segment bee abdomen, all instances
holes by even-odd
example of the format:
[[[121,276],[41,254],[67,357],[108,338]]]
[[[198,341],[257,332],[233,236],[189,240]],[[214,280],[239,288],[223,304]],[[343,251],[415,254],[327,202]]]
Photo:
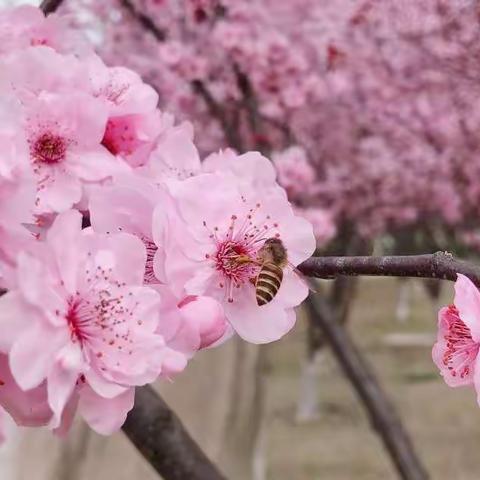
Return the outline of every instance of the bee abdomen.
[[[256,288],[256,296],[257,304],[261,306],[266,304],[273,300],[279,290],[283,277],[283,272],[281,268],[272,263],[265,263],[262,267],[258,275],[255,286]]]

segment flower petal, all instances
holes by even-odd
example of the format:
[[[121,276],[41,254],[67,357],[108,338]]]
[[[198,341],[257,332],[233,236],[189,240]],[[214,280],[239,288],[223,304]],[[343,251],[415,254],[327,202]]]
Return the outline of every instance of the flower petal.
[[[58,268],[66,289],[70,294],[74,294],[76,290],[76,281],[79,264],[79,253],[78,240],[82,226],[82,215],[77,210],[71,210],[61,214],[56,218],[47,235],[48,243],[54,252]]]
[[[134,400],[135,388],[130,388],[121,394],[110,399],[106,399],[98,395],[91,389],[86,386],[82,390],[80,394],[79,411],[90,427],[98,433],[104,435],[110,435],[119,430],[125,421],[128,413],[134,407]]]
[[[253,290],[252,288],[249,295],[237,295],[233,303],[226,303],[224,307],[227,318],[237,333],[245,340],[256,344],[268,343],[277,340],[287,333],[295,325],[295,317],[278,302],[273,301],[261,307],[257,305]]]
[[[50,328],[45,322],[41,323],[39,322],[32,325],[14,344],[10,352],[10,367],[13,375],[16,381],[22,389],[27,390],[39,386],[47,376],[55,360],[57,352],[69,341],[68,332],[63,329],[58,329]],[[42,342],[41,338],[48,338],[48,342]]]
[[[50,423],[50,427],[54,429],[59,427],[61,422],[64,409],[74,389],[82,367],[83,359],[81,350],[78,344],[69,343],[60,351],[50,372],[47,379],[48,401],[51,408],[54,414]]]
[[[480,343],[480,292],[470,279],[462,274],[458,274],[458,278],[455,284],[455,298],[454,303],[458,310],[462,320],[470,330],[473,340]]]

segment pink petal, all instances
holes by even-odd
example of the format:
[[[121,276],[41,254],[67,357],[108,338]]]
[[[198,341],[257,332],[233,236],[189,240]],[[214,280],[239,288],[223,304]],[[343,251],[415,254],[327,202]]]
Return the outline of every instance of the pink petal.
[[[23,296],[27,302],[43,311],[55,312],[57,310],[64,311],[65,303],[59,292],[52,288],[50,278],[51,274],[46,267],[39,259],[21,252],[18,257],[17,262],[17,267],[18,283]]]
[[[1,332],[0,339],[0,352],[7,353],[11,348],[17,338],[28,326],[36,312],[24,302],[21,294],[17,291],[12,291],[0,297],[0,328]]]
[[[152,213],[153,207],[151,201],[143,195],[131,188],[123,187],[99,187],[93,193],[90,198],[90,215],[91,223],[95,231],[104,233],[108,232],[113,233],[119,232],[121,228],[125,232],[137,234],[142,234],[146,236],[151,236]]]
[[[121,394],[110,399],[106,399],[98,395],[91,388],[85,387],[80,391],[79,411],[90,427],[98,433],[104,435],[110,435],[119,430],[125,421],[128,413],[134,407],[134,400],[135,388],[130,388]]]
[[[291,263],[296,266],[311,256],[314,252],[316,248],[316,242],[311,223],[301,217],[297,217],[291,216],[287,221],[280,223],[280,235],[285,245],[288,245],[288,258]]]
[[[63,439],[66,437],[70,430],[73,423],[78,406],[79,398],[78,392],[74,391],[74,393],[70,397],[68,401],[63,410],[63,412],[60,425],[54,430],[54,434]]]
[[[95,394],[108,399],[113,398],[124,393],[127,389],[127,387],[111,382],[105,379],[92,367],[88,372],[85,373],[85,377],[88,384],[95,393]]]
[[[69,343],[58,353],[53,366],[48,376],[47,386],[48,394],[48,401],[54,415],[50,423],[50,428],[58,428],[61,422],[64,409],[74,389],[82,367],[83,362],[83,358],[81,350],[78,344]]]
[[[85,152],[86,151],[71,152],[67,160],[68,162],[68,170],[77,177],[85,181],[93,182],[102,180],[113,175],[116,171],[120,171],[121,167],[117,159],[113,156],[103,147],[99,146],[96,150]]]
[[[224,311],[220,303],[209,297],[201,297],[186,298],[180,305],[180,312],[187,323],[198,331],[200,338],[200,343],[199,348],[205,348],[214,343],[222,337],[227,329],[227,323]]]
[[[65,285],[66,290],[71,294],[76,293],[76,282],[79,264],[79,247],[78,243],[82,225],[82,215],[77,210],[71,210],[61,214],[56,218],[47,235],[47,240],[49,245],[53,250],[55,254],[58,269]]]
[[[470,279],[461,274],[458,274],[458,278],[455,284],[455,298],[454,303],[458,310],[462,320],[470,330],[472,337],[476,342],[480,342],[480,292]]]
[[[278,301],[283,305],[287,307],[295,307],[302,303],[308,295],[309,289],[305,279],[295,272],[291,271],[284,272],[283,280],[274,302]]]
[[[43,323],[38,322],[33,324],[14,344],[10,352],[10,367],[13,375],[16,381],[22,389],[27,390],[39,386],[47,376],[55,360],[57,353],[69,340],[68,331],[61,329],[54,329]],[[42,339],[49,339],[43,342]]]
[[[113,276],[117,281],[124,282],[128,285],[142,285],[144,276],[146,257],[146,252],[144,244],[139,238],[133,235],[125,233],[118,233],[114,235],[85,235],[84,240],[86,247],[92,251],[97,251],[95,256],[96,266],[100,266],[107,269],[113,268]]]
[[[257,305],[254,293],[254,289],[251,289],[248,295],[237,295],[233,303],[226,303],[224,306],[226,315],[229,321],[239,336],[249,342],[258,344],[267,343],[277,340],[291,330],[295,323],[295,315],[293,315],[277,302],[273,301],[261,307]]]
[[[73,205],[80,201],[82,193],[82,190],[80,182],[77,178],[66,173],[57,173],[55,179],[43,189],[39,190],[38,194],[39,200],[39,210],[42,212],[62,212],[72,208]]]

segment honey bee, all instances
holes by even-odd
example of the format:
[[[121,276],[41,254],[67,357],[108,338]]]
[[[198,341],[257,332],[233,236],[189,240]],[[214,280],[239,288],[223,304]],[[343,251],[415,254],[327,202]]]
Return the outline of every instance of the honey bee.
[[[260,270],[255,281],[255,289],[257,305],[262,306],[272,301],[277,294],[283,279],[283,269],[289,264],[288,260],[287,251],[282,241],[278,238],[268,238],[258,252],[257,256],[258,262],[261,266]]]

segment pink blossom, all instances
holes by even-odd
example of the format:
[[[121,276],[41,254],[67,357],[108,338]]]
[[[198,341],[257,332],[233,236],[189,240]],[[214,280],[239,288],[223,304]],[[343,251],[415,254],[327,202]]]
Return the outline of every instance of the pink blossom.
[[[49,212],[61,212],[67,210],[80,201],[84,184],[104,180],[113,174],[119,167],[113,156],[101,145],[107,119],[107,113],[102,103],[83,93],[76,92],[68,94],[43,93],[26,108],[25,128],[29,144],[30,158],[37,183],[36,213]]]
[[[46,381],[49,405],[54,414],[50,427],[59,428],[63,413],[78,404],[78,409],[92,428],[101,433],[108,434],[120,427],[133,404],[134,386],[152,382],[161,372],[163,340],[155,331],[158,325],[159,296],[154,290],[142,286],[145,260],[145,250],[140,240],[127,234],[102,235],[90,233],[80,234],[81,215],[73,210],[59,216],[48,233],[46,243],[39,245],[37,255],[22,254],[18,261],[18,288],[10,291],[0,299],[2,330],[10,335],[2,335],[2,350],[8,354],[13,377],[23,390],[34,389]]]
[[[33,212],[35,196],[35,187],[29,163],[27,142],[23,132],[21,121],[21,110],[13,97],[6,95],[0,101],[0,143],[2,147],[2,152],[0,156],[0,284],[8,285],[11,280],[9,273],[14,266],[16,256],[20,248],[25,248],[33,239],[22,224],[33,222]]]
[[[148,162],[149,156],[154,147],[160,124],[160,119],[157,114],[153,113],[149,115],[129,115],[113,117],[109,118],[103,139],[102,144],[108,151],[114,155],[119,155],[128,162],[131,166],[136,167],[143,166]]]
[[[197,149],[193,141],[194,134],[192,125],[187,121],[175,126],[173,116],[164,113],[161,118],[162,124],[156,143],[156,147],[152,153],[146,166],[140,173],[158,182],[167,182],[171,179],[176,180],[181,180],[192,176],[200,172],[201,168],[200,159]]]
[[[157,331],[165,339],[166,347],[164,354],[163,374],[170,377],[185,368],[187,361],[198,350],[212,344],[224,335],[227,328],[223,311],[220,305],[212,298],[191,296],[185,298],[174,295],[169,286],[164,284],[166,280],[163,270],[165,253],[162,246],[157,247],[153,238],[160,245],[164,244],[161,236],[155,238],[152,228],[153,211],[157,207],[165,211],[172,207],[172,200],[166,191],[158,185],[151,184],[144,177],[123,176],[115,178],[113,186],[95,189],[90,198],[90,212],[92,225],[97,232],[126,232],[137,236],[144,243],[147,253],[145,265],[144,283],[157,290],[162,298],[159,323]]]
[[[184,369],[186,359],[190,359],[197,351],[211,346],[229,334],[228,326],[222,306],[215,299],[205,296],[188,296],[180,299],[165,285],[158,285],[154,287],[161,294],[162,302],[160,314],[161,320],[157,331],[165,338],[166,344],[171,351],[173,366],[168,373],[178,373],[180,365]],[[184,355],[183,363],[180,354]]]
[[[480,345],[480,293],[477,288],[466,276],[459,274],[455,286],[455,295],[454,304],[440,310],[438,324],[438,336],[432,352],[432,357],[447,385],[454,387],[469,385],[474,385],[476,390],[480,393],[480,370],[478,356]]]
[[[167,210],[171,200],[166,190],[160,186],[152,183],[142,177],[129,174],[116,176],[111,186],[106,186],[92,190],[89,204],[90,220],[94,230],[100,233],[108,233],[125,232],[135,235],[144,243],[147,253],[145,262],[144,279],[144,284],[155,284],[164,282],[164,276],[161,272],[161,263],[154,273],[154,262],[161,262],[163,249],[158,252],[158,248],[154,241],[154,234],[152,228],[153,211],[158,204],[162,208]]]
[[[85,62],[85,66],[88,70],[90,82],[89,90],[91,94],[105,103],[108,113],[108,120],[102,143],[113,155],[119,155],[134,167],[144,165],[147,161],[151,152],[155,146],[155,142],[162,125],[160,112],[156,110],[158,96],[152,87],[144,83],[136,73],[126,68],[118,67],[107,68],[97,56],[91,56]]]
[[[306,195],[312,188],[315,183],[316,177],[315,170],[309,162],[305,150],[297,146],[293,146],[284,151],[273,156],[273,160],[278,173],[278,181],[287,191],[291,198],[297,197],[301,194]]]
[[[0,67],[2,71],[0,78],[0,91],[13,93],[23,105],[37,98],[42,92],[61,93],[69,94],[73,91],[82,91],[90,94],[91,85],[86,73],[86,61],[73,55],[63,55],[47,47],[40,46],[38,47],[15,51],[8,55],[0,58]],[[98,57],[93,56],[88,59]]]
[[[91,56],[84,61],[84,66],[87,70],[90,83],[90,94],[105,101],[108,106],[108,117],[119,117],[127,115],[132,115],[150,113],[154,111],[157,106],[158,100],[158,95],[152,87],[143,82],[140,76],[130,69],[123,67],[107,67],[99,57],[95,56]]]
[[[202,154],[230,146],[240,150],[258,147],[259,139],[274,152],[302,149],[304,159],[279,166],[279,182],[285,185],[293,202],[300,208],[325,208],[332,213],[338,232],[349,230],[369,238],[404,229],[421,230],[435,226],[469,225],[477,223],[480,194],[477,132],[480,126],[478,80],[477,12],[475,2],[429,0],[414,2],[338,0],[334,2],[310,0],[238,2],[233,0],[174,2],[142,2],[142,6],[167,38],[159,42],[124,8],[119,9],[119,18],[112,18],[111,11],[117,1],[92,2],[79,0],[96,18],[100,15],[105,40],[99,47],[100,54],[110,63],[129,65],[148,79],[160,94],[160,104],[181,119],[190,119],[199,133],[196,143]],[[202,85],[210,98],[192,88],[192,58],[202,67]]]
[[[0,14],[0,55],[3,53],[8,53],[12,51],[33,46],[48,46],[62,53],[76,53],[86,54],[92,50],[85,38],[77,32],[69,27],[68,23],[65,19],[58,15],[49,15],[46,19],[41,10],[32,6],[23,5],[19,7],[3,10]]]
[[[233,175],[242,188],[252,188],[257,190],[261,190],[266,193],[272,188],[278,188],[276,181],[276,172],[271,161],[258,152],[249,152],[239,155],[230,149],[227,149],[210,155],[202,162],[202,171],[209,173],[222,172]]]
[[[247,340],[258,343],[273,341],[288,332],[295,322],[294,308],[307,296],[308,289],[304,282],[290,268],[286,268],[282,284],[275,299],[263,307],[257,306],[253,282],[260,268],[256,262],[257,255],[266,238],[274,237],[280,238],[286,247],[290,263],[295,266],[310,256],[316,247],[311,227],[306,221],[294,215],[282,189],[272,187],[267,195],[250,187],[240,186],[235,176],[226,173],[200,175],[180,182],[171,189],[178,211],[174,217],[165,214],[158,206],[154,213],[154,238],[165,250],[164,271],[169,284],[177,296],[206,295],[218,300],[223,306],[228,320],[238,334]],[[239,257],[250,260],[246,262],[238,261]]]

